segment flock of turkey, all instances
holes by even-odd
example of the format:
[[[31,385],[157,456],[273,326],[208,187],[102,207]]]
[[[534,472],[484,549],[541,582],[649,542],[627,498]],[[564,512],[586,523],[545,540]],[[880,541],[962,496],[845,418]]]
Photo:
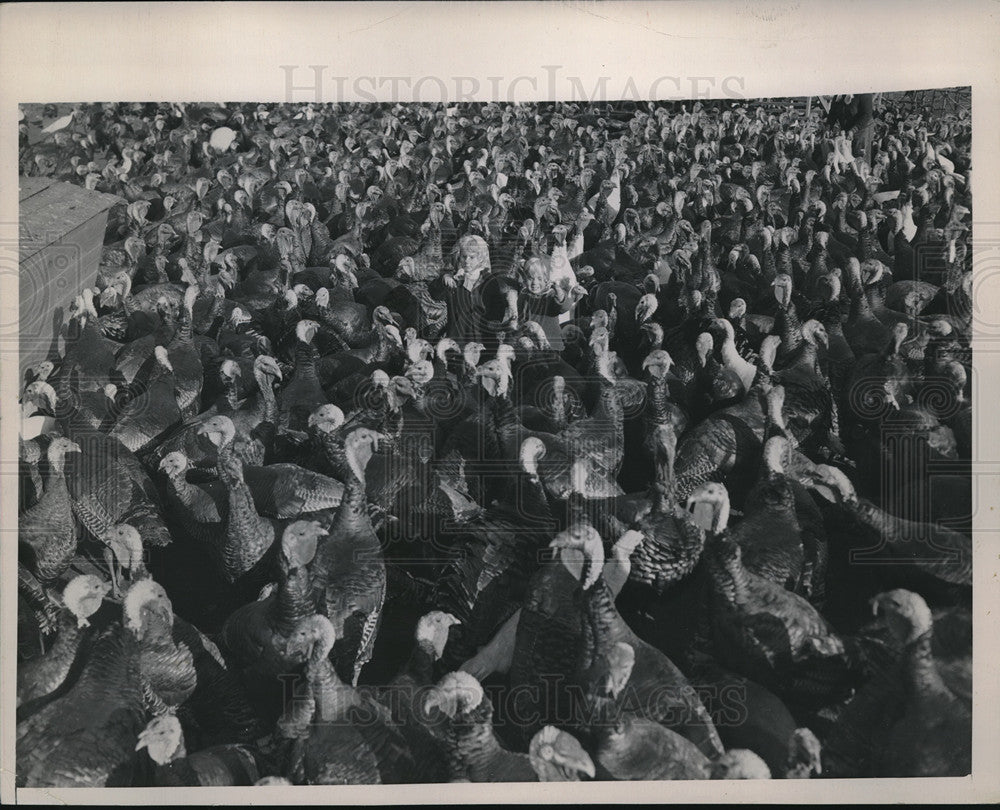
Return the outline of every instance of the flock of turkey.
[[[969,117],[914,115],[887,101],[877,114],[872,165],[853,159],[850,140],[813,115],[768,102],[501,105],[79,104],[36,142],[21,123],[20,170],[115,194],[96,286],[80,290],[54,335],[51,353],[23,380],[19,480],[17,784],[32,787],[780,778],[964,775],[971,769],[971,302]]]

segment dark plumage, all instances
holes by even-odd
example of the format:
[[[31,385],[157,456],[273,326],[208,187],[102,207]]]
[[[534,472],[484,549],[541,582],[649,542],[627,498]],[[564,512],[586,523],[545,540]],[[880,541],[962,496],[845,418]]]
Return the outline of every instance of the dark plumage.
[[[46,357],[23,373],[18,468],[18,785],[163,786],[963,775],[970,767],[973,440],[971,118],[901,93],[836,99],[828,117],[798,100],[400,104],[111,103],[22,107],[18,172],[114,195],[95,281],[53,314]],[[967,91],[934,91],[961,102]]]

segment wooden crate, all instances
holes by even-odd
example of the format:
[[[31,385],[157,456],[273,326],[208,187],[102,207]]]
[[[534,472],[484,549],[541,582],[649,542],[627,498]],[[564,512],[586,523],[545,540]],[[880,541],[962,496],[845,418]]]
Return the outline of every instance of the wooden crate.
[[[64,322],[68,305],[83,288],[94,284],[99,266],[109,209],[123,200],[115,196],[87,190],[72,184],[41,177],[19,177],[19,263],[20,267],[19,324],[20,373],[23,380],[26,368],[47,356],[54,341],[58,341],[58,327],[54,322],[61,307]]]

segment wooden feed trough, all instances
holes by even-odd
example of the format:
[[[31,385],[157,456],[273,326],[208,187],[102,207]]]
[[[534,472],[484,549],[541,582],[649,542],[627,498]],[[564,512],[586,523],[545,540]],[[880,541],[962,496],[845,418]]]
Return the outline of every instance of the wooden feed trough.
[[[48,356],[54,341],[58,344],[58,331],[65,319],[69,304],[85,286],[92,286],[96,279],[101,256],[109,209],[123,200],[113,195],[87,190],[72,184],[41,177],[20,176],[19,181],[19,342],[20,372],[22,381],[27,368]]]

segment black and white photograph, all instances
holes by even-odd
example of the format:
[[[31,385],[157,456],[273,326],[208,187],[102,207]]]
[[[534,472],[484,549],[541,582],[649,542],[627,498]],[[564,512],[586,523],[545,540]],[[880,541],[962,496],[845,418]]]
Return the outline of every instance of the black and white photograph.
[[[990,268],[974,259],[973,224],[990,178],[972,165],[978,90],[972,81],[881,85],[828,77],[812,94],[752,95],[753,81],[733,71],[703,83],[569,83],[581,91],[546,99],[544,56],[537,99],[516,98],[509,77],[473,99],[457,78],[408,81],[413,98],[300,63],[267,66],[287,96],[260,100],[46,96],[16,96],[17,249],[2,271],[16,276],[16,342],[4,344],[5,442],[5,527],[16,534],[17,593],[5,579],[5,722],[16,790],[95,788],[280,788],[287,801],[298,786],[401,786],[378,800],[413,801],[403,786],[466,784],[473,801],[504,801],[483,783],[827,780],[973,778],[974,649],[982,675],[980,565],[996,568],[995,537],[981,526],[982,431],[984,371],[978,291]],[[13,537],[6,535],[5,576],[13,581]]]

